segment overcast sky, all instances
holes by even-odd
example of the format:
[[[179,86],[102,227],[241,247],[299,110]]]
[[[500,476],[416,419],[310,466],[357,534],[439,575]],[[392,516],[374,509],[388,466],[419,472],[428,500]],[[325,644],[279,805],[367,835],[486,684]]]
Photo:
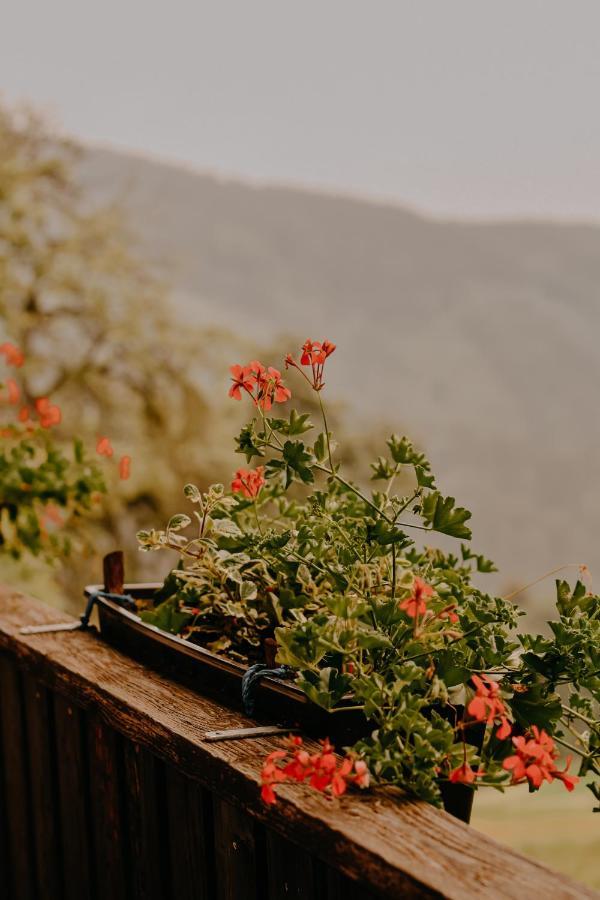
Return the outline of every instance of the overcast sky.
[[[210,3],[194,0],[14,0],[4,8],[0,33],[0,88],[8,100],[27,98],[53,114],[67,131],[88,140],[136,150],[226,174],[301,184],[382,197],[441,215],[486,217],[520,215],[600,220],[600,0],[472,0],[216,0]]]

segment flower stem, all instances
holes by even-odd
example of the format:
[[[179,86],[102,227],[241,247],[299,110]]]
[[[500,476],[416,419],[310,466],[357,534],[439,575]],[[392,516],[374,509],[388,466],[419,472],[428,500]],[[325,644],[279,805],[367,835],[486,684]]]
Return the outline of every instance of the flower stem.
[[[329,463],[332,475],[334,473],[334,466],[333,464],[328,425],[325,411],[320,391],[317,391],[318,398],[325,431],[328,454]]]
[[[263,532],[259,517],[256,496],[253,501],[253,506],[257,525],[258,531],[262,536]]]

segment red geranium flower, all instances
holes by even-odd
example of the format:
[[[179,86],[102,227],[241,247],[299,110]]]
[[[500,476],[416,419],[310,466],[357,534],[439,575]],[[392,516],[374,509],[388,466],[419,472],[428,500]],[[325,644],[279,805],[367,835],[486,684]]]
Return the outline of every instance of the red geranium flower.
[[[102,456],[113,457],[114,451],[108,437],[104,436],[100,436],[97,441],[96,448],[96,453]]]
[[[405,611],[408,616],[414,618],[425,613],[427,609],[426,600],[435,594],[435,590],[417,575],[414,580],[412,593],[399,604],[399,608]]]
[[[23,406],[19,411],[18,416],[18,420],[23,423],[29,422],[30,418],[30,406]]]
[[[283,385],[281,378],[281,373],[272,366],[261,372],[257,379],[258,392],[255,402],[264,410],[270,410],[273,402],[282,403],[291,398],[291,391]]]
[[[456,783],[470,784],[474,782],[477,777],[482,777],[485,773],[480,770],[476,771],[465,761],[462,765],[452,771],[449,776],[449,782]]]
[[[130,476],[131,460],[131,456],[125,455],[120,458],[119,464],[119,475],[121,480],[127,480]]]
[[[4,355],[6,360],[7,365],[19,368],[24,364],[25,358],[23,352],[18,347],[11,343],[5,341],[0,347],[0,355]]]
[[[500,719],[501,723],[496,735],[500,739],[506,739],[511,733],[512,729],[507,717],[507,711],[503,701],[499,696],[500,688],[498,684],[490,679],[486,674],[481,676],[473,675],[472,680],[476,688],[476,695],[468,705],[468,713],[478,721],[492,724],[495,719]]]
[[[572,761],[572,756],[569,755],[566,760],[565,769],[560,771],[555,768],[552,773],[555,778],[561,780],[569,792],[572,792],[579,781],[579,777],[574,775],[569,775],[567,773]]]
[[[312,369],[312,382],[308,377],[307,379],[315,391],[319,391],[324,387],[323,376],[324,365],[328,357],[335,351],[336,347],[331,341],[327,340],[320,342],[307,339],[302,347],[300,363],[303,366],[310,366]],[[286,368],[294,367],[301,371],[300,367],[291,354],[287,354],[285,361]]]
[[[230,368],[233,383],[229,391],[229,396],[240,401],[242,389],[251,396],[255,405],[259,406],[264,410],[270,410],[273,402],[282,403],[287,401],[291,396],[291,391],[283,385],[280,372],[272,367],[266,368],[257,360],[253,360],[245,366],[235,365]]]
[[[366,762],[347,757],[338,764],[333,747],[326,738],[322,743],[322,751],[311,755],[303,748],[302,737],[294,736],[287,740],[288,751],[280,750],[272,752],[266,759],[261,772],[261,795],[264,802],[271,804],[276,802],[275,785],[290,779],[300,783],[307,781],[311,787],[321,792],[329,791],[332,796],[339,797],[346,793],[348,783],[353,783],[360,787],[368,787],[370,778]]]
[[[11,405],[16,405],[20,402],[21,393],[20,389],[17,383],[14,379],[10,378],[6,382],[8,394],[8,403]]]
[[[260,466],[253,470],[245,469],[241,468],[236,471],[235,477],[231,483],[231,490],[234,492],[240,492],[249,499],[253,499],[257,497],[261,489],[266,482],[264,476],[264,467]]]
[[[243,390],[252,395],[252,393],[256,380],[249,366],[234,365],[229,368],[232,375],[232,385],[229,391],[229,396],[234,399],[241,400],[241,391]]]
[[[60,424],[62,417],[60,408],[56,405],[51,403],[47,397],[43,397],[35,400],[35,408],[39,416],[41,428],[48,428]]]
[[[530,785],[536,789],[540,787],[544,780],[550,783],[556,778],[562,781],[568,791],[572,791],[580,779],[576,776],[567,774],[573,757],[568,757],[564,771],[556,768],[556,761],[558,754],[553,739],[543,730],[533,726],[533,737],[517,736],[512,739],[516,752],[513,756],[507,757],[503,762],[504,769],[511,772],[511,780],[513,784],[529,781]]]

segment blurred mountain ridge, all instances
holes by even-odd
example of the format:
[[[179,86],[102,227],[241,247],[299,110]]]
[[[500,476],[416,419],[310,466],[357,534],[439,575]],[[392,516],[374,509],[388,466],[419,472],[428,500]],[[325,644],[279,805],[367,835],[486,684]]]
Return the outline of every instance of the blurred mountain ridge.
[[[525,221],[485,223],[432,220],[400,207],[293,188],[247,185],[121,152],[90,148],[80,163],[80,178],[89,196],[104,202],[113,196],[124,208],[143,255],[172,284],[174,311],[182,326],[213,321],[266,341],[285,334],[281,355],[307,337],[333,339],[339,347],[327,377],[332,394],[373,417],[395,422],[428,450],[442,490],[473,510],[474,545],[497,561],[503,573],[498,585],[523,583],[562,563],[587,563],[600,576],[600,503],[600,413],[597,400],[600,377],[600,226]],[[551,583],[536,592],[549,598]]]

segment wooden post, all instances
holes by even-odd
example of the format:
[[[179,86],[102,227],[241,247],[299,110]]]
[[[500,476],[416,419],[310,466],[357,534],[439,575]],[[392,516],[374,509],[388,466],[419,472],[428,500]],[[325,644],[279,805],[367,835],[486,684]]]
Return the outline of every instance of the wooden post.
[[[114,551],[105,556],[103,562],[104,588],[105,591],[116,594],[122,594],[124,583],[124,560],[122,551]]]

